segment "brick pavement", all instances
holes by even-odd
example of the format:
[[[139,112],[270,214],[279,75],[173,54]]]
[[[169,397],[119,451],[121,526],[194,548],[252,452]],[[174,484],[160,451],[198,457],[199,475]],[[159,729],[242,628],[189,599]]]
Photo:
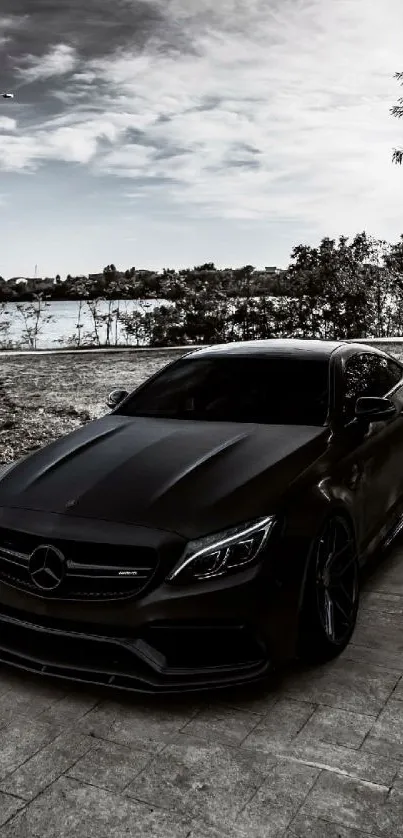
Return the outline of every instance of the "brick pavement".
[[[321,668],[283,673],[265,687],[235,690],[208,696],[149,699],[66,687],[4,668],[0,669],[0,838],[123,838],[329,838],[403,838],[403,550],[399,546],[365,584],[358,627],[352,643],[339,659]]]

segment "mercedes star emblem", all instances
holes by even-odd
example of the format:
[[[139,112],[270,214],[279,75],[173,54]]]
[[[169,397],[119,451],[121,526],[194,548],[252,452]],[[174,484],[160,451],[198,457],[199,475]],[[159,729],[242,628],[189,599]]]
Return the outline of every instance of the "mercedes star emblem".
[[[66,570],[66,561],[62,552],[54,546],[44,544],[37,547],[30,556],[29,563],[29,572],[32,580],[36,587],[42,590],[51,591],[59,587],[64,578]]]

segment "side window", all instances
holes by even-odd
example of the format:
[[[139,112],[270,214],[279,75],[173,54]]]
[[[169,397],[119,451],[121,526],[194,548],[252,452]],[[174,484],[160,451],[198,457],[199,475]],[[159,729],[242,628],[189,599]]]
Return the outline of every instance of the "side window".
[[[387,392],[397,385],[401,381],[403,377],[403,370],[401,366],[397,363],[392,360],[388,359],[383,359],[385,364],[384,368],[389,382],[388,390],[387,388],[386,392]]]
[[[402,379],[402,369],[397,363],[381,356],[364,353],[353,356],[346,364],[344,376],[343,411],[344,418],[347,422],[353,420],[356,400],[360,397],[369,396],[384,396]]]

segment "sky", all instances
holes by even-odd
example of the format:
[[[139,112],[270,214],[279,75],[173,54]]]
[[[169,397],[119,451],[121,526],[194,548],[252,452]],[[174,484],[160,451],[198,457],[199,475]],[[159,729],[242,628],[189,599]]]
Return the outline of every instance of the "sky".
[[[403,122],[391,116],[390,109],[403,93],[393,73],[402,70],[403,2],[394,0],[113,0],[0,0],[0,89],[16,94],[13,100],[0,99],[0,219],[3,245],[0,256],[0,275],[6,277],[37,276],[96,273],[112,262],[119,268],[178,269],[212,261],[219,267],[288,265],[293,247],[299,244],[317,245],[322,237],[352,236],[361,231],[394,242],[403,234],[403,168],[392,164],[392,149],[403,145]]]

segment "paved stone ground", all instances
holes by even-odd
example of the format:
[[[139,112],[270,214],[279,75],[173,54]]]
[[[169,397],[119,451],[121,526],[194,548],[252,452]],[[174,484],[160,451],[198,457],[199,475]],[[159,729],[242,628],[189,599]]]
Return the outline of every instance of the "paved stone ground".
[[[8,669],[0,668],[0,838],[122,838],[126,836],[145,838],[335,838],[398,838],[403,835],[403,549],[400,545],[365,583],[358,628],[348,649],[334,663],[307,671],[291,670],[280,675],[267,686],[172,700],[129,697],[114,693],[68,689],[58,683],[24,675]]]

